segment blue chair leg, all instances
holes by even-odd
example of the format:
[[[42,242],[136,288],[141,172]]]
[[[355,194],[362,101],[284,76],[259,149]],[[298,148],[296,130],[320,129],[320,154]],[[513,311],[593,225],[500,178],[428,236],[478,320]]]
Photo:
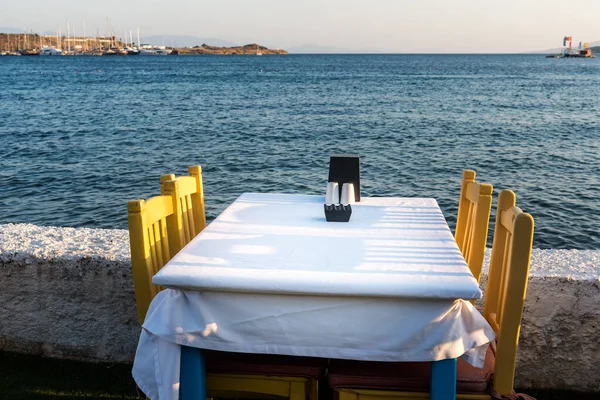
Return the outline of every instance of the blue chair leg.
[[[457,359],[447,359],[438,361],[432,362],[431,371],[431,375],[430,400],[456,400],[456,371]]]
[[[206,371],[204,359],[201,349],[185,346],[181,346],[180,377],[179,400],[206,400]]]

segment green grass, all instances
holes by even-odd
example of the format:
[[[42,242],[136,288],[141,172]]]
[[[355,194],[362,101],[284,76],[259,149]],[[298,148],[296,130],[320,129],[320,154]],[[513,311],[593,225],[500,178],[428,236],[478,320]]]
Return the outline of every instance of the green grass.
[[[44,358],[37,356],[25,355],[6,352],[0,352],[0,400],[32,400],[36,399],[47,400],[51,399],[64,400],[81,400],[98,399],[123,400],[144,399],[145,397],[137,392],[135,383],[131,376],[131,365],[123,364],[88,363]],[[522,391],[541,400],[596,400],[600,398],[600,394],[590,394],[562,391],[546,391],[524,390]],[[322,391],[319,399],[324,400],[332,399],[331,392],[327,390],[325,385],[321,385]]]

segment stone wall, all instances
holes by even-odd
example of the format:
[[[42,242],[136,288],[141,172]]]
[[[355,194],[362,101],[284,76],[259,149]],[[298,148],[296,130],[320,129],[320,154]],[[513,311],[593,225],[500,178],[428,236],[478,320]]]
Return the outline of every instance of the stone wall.
[[[2,285],[0,292],[0,350],[23,352],[59,358],[116,362],[132,362],[140,329],[138,320],[130,266],[128,232],[123,230],[57,228],[10,224],[0,226],[0,281]]]
[[[0,225],[0,340],[0,350],[19,352],[79,360],[131,363],[135,353],[139,331],[130,267],[128,233],[122,230],[84,229],[45,227],[23,224]],[[534,250],[527,298],[522,325],[515,385],[520,388],[557,389],[600,392],[600,379],[596,371],[600,361],[600,251],[554,250]],[[485,274],[482,279],[482,288],[487,283]]]

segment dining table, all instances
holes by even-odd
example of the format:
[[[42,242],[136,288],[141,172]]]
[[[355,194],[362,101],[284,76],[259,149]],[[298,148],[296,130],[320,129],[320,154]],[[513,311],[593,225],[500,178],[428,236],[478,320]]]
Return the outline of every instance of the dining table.
[[[151,399],[206,399],[204,350],[384,362],[432,362],[431,398],[435,400],[454,399],[456,390],[456,359],[460,357],[475,367],[482,367],[488,346],[495,337],[493,329],[470,301],[481,297],[482,293],[454,239],[443,213],[434,198],[394,197],[365,197],[351,205],[352,213],[349,222],[327,222],[324,213],[325,196],[269,193],[244,193],[234,201],[213,221],[166,264],[153,278],[153,283],[165,288],[152,301],[143,325],[134,362],[133,376],[140,389]]]

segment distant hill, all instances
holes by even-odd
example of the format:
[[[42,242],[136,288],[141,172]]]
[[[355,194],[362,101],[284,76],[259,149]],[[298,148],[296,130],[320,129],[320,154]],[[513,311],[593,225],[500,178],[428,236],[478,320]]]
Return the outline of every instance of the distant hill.
[[[160,45],[178,47],[190,47],[199,46],[203,44],[219,47],[236,47],[238,44],[215,38],[204,38],[188,35],[161,35],[159,36],[142,36],[140,41],[144,44]]]
[[[177,48],[178,54],[183,55],[255,55],[259,52],[266,55],[279,54],[287,54],[286,50],[276,49],[274,50],[254,43],[242,46],[228,47],[222,47],[212,46],[205,44],[201,46],[197,46],[181,48]]]

